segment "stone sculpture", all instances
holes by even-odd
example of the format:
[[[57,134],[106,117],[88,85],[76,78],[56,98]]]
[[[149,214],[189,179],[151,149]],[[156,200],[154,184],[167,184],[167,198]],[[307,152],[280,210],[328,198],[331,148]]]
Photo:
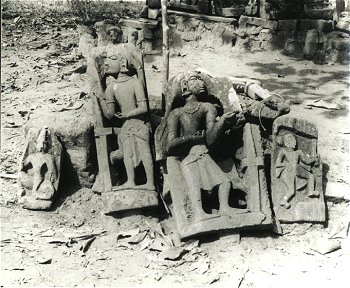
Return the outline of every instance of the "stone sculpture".
[[[107,212],[157,206],[158,202],[154,181],[154,170],[150,139],[151,131],[149,120],[149,111],[147,95],[142,75],[135,73],[142,70],[143,64],[136,68],[132,66],[133,58],[132,51],[128,51],[125,45],[118,45],[113,49],[109,49],[98,59],[99,80],[102,81],[99,92],[94,99],[95,129],[96,144],[98,153],[99,173],[93,189],[98,192],[102,192]],[[144,169],[144,177],[139,170],[141,162]]]
[[[234,105],[232,85],[228,79],[211,79],[203,73],[191,72],[177,76],[169,81],[168,97],[167,101],[168,105],[166,113],[156,132],[156,143],[157,159],[163,164],[164,180],[163,195],[166,200],[168,190],[173,204],[169,204],[177,224],[177,230],[182,238],[224,229],[238,229],[244,227],[259,227],[272,224],[271,210],[269,204],[264,165],[264,158],[259,124],[247,123],[247,119],[254,117],[254,106],[240,96],[234,96],[243,104]],[[280,114],[272,114],[277,117],[285,112],[279,109]],[[218,93],[220,98],[213,96],[211,92]],[[268,119],[273,119],[269,114],[264,112]],[[274,109],[264,106],[268,110]]]
[[[303,10],[303,2],[305,1],[299,0],[292,1],[286,0],[259,0],[260,12],[260,17],[266,19],[276,20],[281,19],[290,19],[297,18]]]
[[[169,0],[168,7],[172,9],[178,10],[182,10],[203,14],[210,14],[211,8],[211,1],[209,0]]]
[[[48,127],[44,127],[40,130],[32,128],[28,131],[26,138],[26,147],[20,164],[19,175],[19,184],[20,188],[18,202],[23,205],[23,208],[34,210],[47,210],[51,208],[58,189],[60,174],[62,147],[56,136],[52,135]]]
[[[123,122],[118,139],[119,149],[110,153],[111,162],[113,163],[122,158],[126,169],[127,179],[126,183],[117,189],[128,189],[136,187],[134,171],[137,166],[142,162],[145,169],[147,181],[145,185],[138,187],[138,189],[154,190],[153,161],[150,146],[150,127],[148,117],[148,109],[147,100],[144,92],[144,88],[140,80],[129,75],[127,60],[124,56],[117,57],[110,56],[105,63],[106,68],[105,73],[111,75],[116,75],[116,79],[112,80],[107,87],[105,95],[106,107],[104,114],[110,121],[114,116]],[[120,108],[120,112],[115,111],[117,104]]]
[[[97,36],[97,46],[100,47],[122,43],[122,37],[123,35],[122,30],[111,21],[109,21],[105,20],[105,21],[96,22],[94,26]]]
[[[181,162],[180,167],[187,184],[189,190],[188,194],[193,208],[194,216],[194,221],[198,221],[203,220],[209,217],[202,209],[201,190],[211,191],[214,187],[218,186],[219,214],[231,213],[234,209],[229,206],[229,194],[232,186],[237,189],[246,190],[240,182],[232,182],[209,155],[208,147],[214,144],[222,135],[229,126],[233,124],[234,117],[238,117],[239,111],[234,111],[223,114],[218,122],[216,121],[217,111],[213,104],[200,101],[201,94],[205,93],[205,84],[198,73],[192,73],[182,80],[182,94],[186,102],[184,106],[171,111],[167,120],[168,132],[167,154],[170,156],[178,156]]]
[[[254,16],[257,12],[258,8],[257,1],[253,0],[214,0],[215,12],[216,15],[219,15],[225,17],[238,17],[242,15],[243,13],[246,15]]]
[[[271,168],[272,190],[272,197],[274,209],[276,216],[280,221],[287,222],[303,221],[320,222],[325,221],[325,206],[322,185],[322,163],[320,157],[317,153],[317,137],[318,133],[316,127],[307,121],[288,117],[281,117],[275,121],[273,129],[273,147]]]

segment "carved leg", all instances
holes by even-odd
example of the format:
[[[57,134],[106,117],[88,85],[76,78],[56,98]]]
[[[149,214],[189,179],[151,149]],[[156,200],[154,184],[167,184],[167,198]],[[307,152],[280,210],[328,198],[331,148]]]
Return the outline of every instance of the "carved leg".
[[[318,198],[320,195],[319,191],[316,191],[315,188],[315,178],[313,174],[311,173],[310,173],[308,181],[308,197],[313,198]]]
[[[128,146],[126,144],[123,148],[124,156],[124,163],[126,171],[127,177],[127,181],[119,188],[134,188],[136,184],[135,183],[135,171],[133,163],[133,160],[131,156],[130,147],[126,147]]]
[[[153,160],[149,145],[149,144],[143,141],[138,139],[138,147],[139,147],[141,151],[140,152],[147,179],[147,181],[145,185],[140,186],[140,188],[143,188],[149,190],[155,190],[154,179],[154,173]]]
[[[48,180],[44,180],[44,181],[36,192],[35,198],[37,199],[46,200],[50,200],[53,198],[55,191],[55,189],[52,183]]]
[[[190,187],[189,192],[189,196],[192,206],[194,214],[194,220],[195,222],[203,220],[207,218],[208,218],[208,216],[203,210],[202,205],[201,192],[201,188],[199,187]]]
[[[33,183],[33,192],[36,192],[37,191],[44,180],[44,176],[41,175],[41,171],[37,169],[35,170],[38,170],[34,172]]]
[[[218,195],[220,207],[219,213],[229,212],[232,208],[228,205],[229,197],[229,193],[231,189],[231,182],[224,182],[219,186]]]
[[[110,160],[112,164],[115,164],[117,160],[119,160],[123,159],[123,151],[121,149],[117,149],[117,150],[111,152],[110,155]]]
[[[219,213],[219,214],[223,214],[242,213],[246,213],[251,211],[248,209],[244,209],[234,208],[230,207],[228,203],[229,201],[229,195],[231,188],[231,182],[223,182],[219,187],[218,193],[220,206]],[[238,185],[239,187],[244,188],[243,186]]]
[[[294,178],[292,174],[291,177],[285,180],[284,184],[285,184],[285,193],[280,203],[281,206],[287,208],[285,209],[289,209],[291,206],[289,202],[294,196],[295,194],[295,176]],[[285,183],[286,181],[288,183]]]

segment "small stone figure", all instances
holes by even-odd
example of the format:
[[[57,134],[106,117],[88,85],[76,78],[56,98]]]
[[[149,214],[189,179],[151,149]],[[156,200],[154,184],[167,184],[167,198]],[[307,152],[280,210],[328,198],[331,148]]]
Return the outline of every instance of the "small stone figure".
[[[306,155],[300,150],[296,150],[296,138],[291,134],[287,134],[283,136],[282,144],[284,148],[279,151],[276,161],[277,178],[279,178],[285,187],[285,188],[281,190],[285,193],[280,203],[280,205],[288,209],[291,207],[290,202],[291,198],[294,197],[297,190],[305,186],[305,183],[299,183],[305,178],[302,178],[297,174],[298,168],[303,163],[307,165],[318,166],[319,164],[319,160],[317,155],[313,156]],[[308,197],[319,197],[320,193],[321,192],[315,191],[315,179],[310,169],[304,168],[308,175]]]
[[[298,221],[315,222],[323,222],[326,218],[325,205],[322,178],[322,163],[320,157],[317,153],[317,142],[318,132],[316,126],[305,120],[282,116],[275,120],[273,124],[271,161],[271,190],[273,206],[277,219],[283,222],[294,222]]]
[[[219,213],[232,213],[234,209],[228,205],[230,189],[231,191],[231,181],[208,154],[208,147],[215,143],[230,125],[239,112],[234,111],[223,114],[217,122],[217,111],[214,105],[210,103],[204,103],[200,101],[201,94],[206,93],[205,84],[198,73],[192,72],[182,82],[182,94],[186,101],[185,105],[170,112],[168,119],[168,155],[182,156],[181,166],[183,175],[187,182],[189,189],[189,194],[194,210],[196,221],[205,219],[207,216],[202,209],[201,190],[211,191],[217,185],[220,208]]]
[[[40,132],[36,140],[36,144],[34,149],[34,139],[35,131],[29,130],[27,138],[27,146],[24,155],[23,161],[21,161],[19,180],[21,186],[19,202],[22,203],[24,208],[36,210],[48,210],[52,205],[53,199],[58,188],[61,151],[61,145],[55,138],[54,140],[48,127],[44,127]],[[53,148],[53,141],[55,146]]]
[[[105,92],[107,108],[104,115],[109,119],[116,117],[124,122],[121,128],[118,142],[119,144],[119,149],[112,152],[110,156],[113,164],[117,159],[123,158],[127,175],[127,182],[119,188],[121,189],[132,188],[136,186],[135,181],[135,168],[139,165],[141,161],[145,169],[147,180],[147,184],[137,187],[139,189],[154,190],[153,161],[150,146],[150,126],[147,119],[148,110],[147,101],[142,84],[140,80],[129,75],[127,60],[125,57],[108,57],[105,63],[106,68],[105,73],[109,75],[117,75],[115,80],[111,81]],[[116,104],[120,107],[121,112],[116,112]]]
[[[123,35],[122,30],[111,21],[107,20],[103,20],[105,21],[96,22],[94,26],[97,36],[97,47],[101,47],[105,46],[114,45],[122,42],[122,37]]]

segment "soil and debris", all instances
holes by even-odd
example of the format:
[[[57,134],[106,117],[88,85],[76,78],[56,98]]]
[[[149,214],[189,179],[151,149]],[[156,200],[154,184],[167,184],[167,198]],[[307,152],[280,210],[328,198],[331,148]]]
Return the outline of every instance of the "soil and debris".
[[[236,53],[218,54],[210,49],[184,47],[170,59],[171,74],[188,69],[200,67],[219,75],[239,76],[259,79],[267,89],[284,97],[292,103],[291,115],[316,123],[319,131],[319,154],[323,157],[326,195],[328,187],[338,187],[327,199],[328,215],[329,220],[325,226],[318,224],[282,224],[283,236],[268,232],[211,235],[182,243],[166,234],[163,226],[151,215],[126,214],[123,219],[117,219],[103,214],[98,198],[90,189],[84,188],[72,194],[64,190],[58,206],[48,212],[25,211],[15,204],[18,187],[16,183],[18,164],[24,145],[24,126],[34,112],[43,107],[50,109],[51,113],[80,108],[89,98],[88,76],[81,67],[85,62],[76,52],[79,35],[71,18],[32,17],[24,15],[2,19],[2,33],[1,122],[2,127],[1,168],[1,268],[0,287],[52,287],[56,286],[69,287],[243,287],[304,287],[308,284],[317,287],[344,287],[348,281],[347,273],[350,266],[349,148],[350,126],[348,115],[349,91],[348,66],[339,64],[319,66],[310,61],[297,61],[278,52]],[[162,55],[147,55],[144,61],[151,107],[155,107],[160,104]],[[338,183],[348,191],[340,193]]]

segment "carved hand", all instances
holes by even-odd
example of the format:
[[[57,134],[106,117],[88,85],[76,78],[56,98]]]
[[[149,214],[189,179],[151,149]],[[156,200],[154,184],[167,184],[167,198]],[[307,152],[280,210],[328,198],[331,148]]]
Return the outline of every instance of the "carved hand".
[[[115,114],[113,115],[119,119],[127,119],[127,116],[125,114],[118,112]]]
[[[205,132],[204,130],[200,130],[198,131],[192,135],[192,139],[197,140],[199,140],[200,141],[205,139]]]
[[[222,119],[224,119],[224,121],[228,124],[233,124],[233,120],[236,115],[240,113],[240,111],[236,110],[234,111],[225,113],[222,115]]]

